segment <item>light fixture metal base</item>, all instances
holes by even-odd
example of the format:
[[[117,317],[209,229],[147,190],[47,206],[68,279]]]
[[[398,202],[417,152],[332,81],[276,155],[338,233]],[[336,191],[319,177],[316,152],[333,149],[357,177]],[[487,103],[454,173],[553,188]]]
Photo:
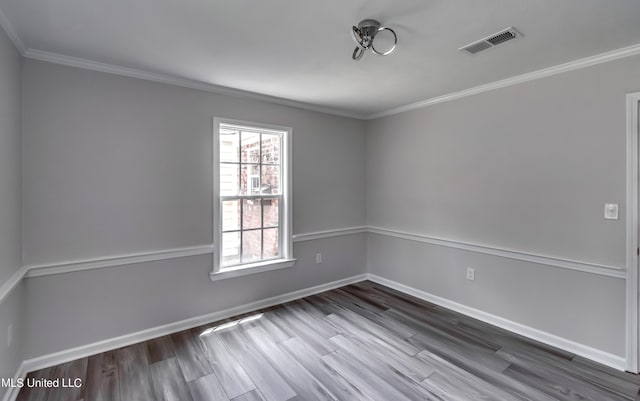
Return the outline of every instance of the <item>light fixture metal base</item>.
[[[380,22],[374,19],[368,18],[359,22],[357,26],[352,26],[351,35],[357,47],[353,50],[352,59],[356,61],[360,60],[364,55],[365,51],[371,49],[374,54],[385,56],[393,52],[397,45],[398,40],[395,31],[390,28],[382,26]],[[381,52],[376,50],[373,44],[375,37],[378,33],[385,30],[391,32],[394,38],[394,44],[387,52]]]

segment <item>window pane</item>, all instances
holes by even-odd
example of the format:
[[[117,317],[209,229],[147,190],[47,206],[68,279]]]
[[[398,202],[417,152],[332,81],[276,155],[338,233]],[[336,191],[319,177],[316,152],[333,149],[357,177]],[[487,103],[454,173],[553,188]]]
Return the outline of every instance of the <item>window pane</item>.
[[[241,176],[242,176],[240,193],[243,195],[253,195],[260,194],[261,183],[260,176],[260,165],[242,165],[241,170]]]
[[[262,201],[264,217],[263,218],[263,227],[277,227],[279,220],[279,200],[276,198],[267,198]]]
[[[239,156],[239,132],[235,130],[220,128],[220,141],[219,145],[220,151],[220,162],[238,162]]]
[[[239,178],[239,165],[231,164],[225,164],[221,163],[219,169],[220,167],[220,194],[223,196],[232,196],[238,194]]]
[[[260,228],[262,226],[261,205],[260,199],[244,199],[243,202],[243,210],[242,229]]]
[[[262,194],[281,194],[280,181],[280,167],[272,165],[262,165]]]
[[[276,164],[280,164],[280,135],[262,134],[262,163]]]
[[[280,252],[279,251],[279,244],[278,231],[277,227],[272,229],[267,229],[263,230],[264,245],[263,256],[265,258],[273,258],[279,256]]]
[[[222,265],[231,265],[235,264],[240,263],[240,232],[236,232],[232,233],[222,233]]]
[[[260,163],[260,134],[252,132],[244,132],[243,130],[241,138],[241,162],[246,163]]]
[[[240,230],[240,200],[230,200],[228,201],[224,201],[222,207],[222,231]]]
[[[243,237],[242,254],[242,260],[244,263],[259,260],[261,259],[261,230],[254,230],[250,231],[246,231],[242,232]]]

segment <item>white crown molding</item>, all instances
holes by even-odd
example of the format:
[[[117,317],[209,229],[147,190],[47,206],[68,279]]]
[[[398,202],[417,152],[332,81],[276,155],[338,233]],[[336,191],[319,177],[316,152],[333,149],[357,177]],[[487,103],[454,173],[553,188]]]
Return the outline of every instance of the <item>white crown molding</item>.
[[[212,84],[143,70],[102,63],[80,58],[34,49],[20,50],[25,57],[57,64],[145,80],[232,96],[253,99],[275,104],[332,115],[362,120],[371,120],[419,109],[434,105],[539,79],[600,64],[640,54],[640,44],[630,46],[595,55],[539,70],[482,85],[393,108],[380,112],[366,115],[348,111],[314,105],[306,103]],[[14,43],[22,43],[16,35]],[[0,12],[0,25],[2,15]]]
[[[450,101],[486,92],[543,78],[612,61],[640,54],[640,44],[630,46],[580,59],[543,69],[486,84],[420,101],[402,106],[397,107],[381,112],[368,115],[365,119],[370,120],[402,113],[427,107],[433,105]]]
[[[432,237],[424,235],[378,227],[369,227],[368,232],[375,234],[418,242],[441,246],[495,256],[538,264],[612,277],[625,279],[626,275],[626,268],[595,264],[553,257],[494,247]]]
[[[140,79],[182,87],[200,90],[208,92],[255,100],[321,113],[362,120],[366,117],[361,114],[330,108],[278,97],[256,93],[184,78],[132,68],[114,65],[35,49],[29,49],[24,52],[24,57],[42,61],[111,74]]]
[[[618,370],[624,371],[626,366],[626,361],[624,357],[609,353],[532,327],[458,303],[400,283],[372,274],[367,274],[368,280],[443,307],[463,314],[487,323],[541,342],[603,364]]]
[[[18,51],[23,55],[25,54],[26,48],[22,40],[21,40],[13,26],[1,10],[0,11],[0,25],[3,29]]]
[[[45,368],[114,349],[119,348],[144,341],[211,323],[235,316],[266,308],[359,282],[366,280],[367,274],[361,274],[280,295],[219,311],[183,320],[125,335],[100,341],[38,357],[24,361],[22,369],[28,372]]]
[[[353,234],[363,233],[368,231],[368,227],[364,226],[360,226],[358,227],[352,227],[329,230],[308,233],[298,234],[293,236],[293,242],[301,242],[320,239]]]

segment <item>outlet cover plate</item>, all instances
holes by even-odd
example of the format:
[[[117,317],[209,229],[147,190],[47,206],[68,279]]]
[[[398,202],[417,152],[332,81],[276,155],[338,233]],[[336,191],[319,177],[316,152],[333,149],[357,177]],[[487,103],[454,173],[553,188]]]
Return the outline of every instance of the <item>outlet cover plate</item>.
[[[616,220],[618,219],[618,212],[619,208],[618,204],[614,203],[606,203],[604,209],[604,215],[605,219],[609,219]]]
[[[467,280],[474,281],[475,279],[475,269],[468,267],[467,266],[466,272],[466,276]]]

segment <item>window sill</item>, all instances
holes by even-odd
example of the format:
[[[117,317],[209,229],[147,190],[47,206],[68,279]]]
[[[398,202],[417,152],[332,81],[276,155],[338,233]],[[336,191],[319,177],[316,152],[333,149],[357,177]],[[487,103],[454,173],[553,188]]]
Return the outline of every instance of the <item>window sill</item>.
[[[210,273],[210,277],[211,281],[215,281],[259,273],[269,271],[286,268],[294,266],[296,259],[279,259],[273,261],[263,262],[240,266],[240,267],[225,269],[218,272],[214,272]]]

